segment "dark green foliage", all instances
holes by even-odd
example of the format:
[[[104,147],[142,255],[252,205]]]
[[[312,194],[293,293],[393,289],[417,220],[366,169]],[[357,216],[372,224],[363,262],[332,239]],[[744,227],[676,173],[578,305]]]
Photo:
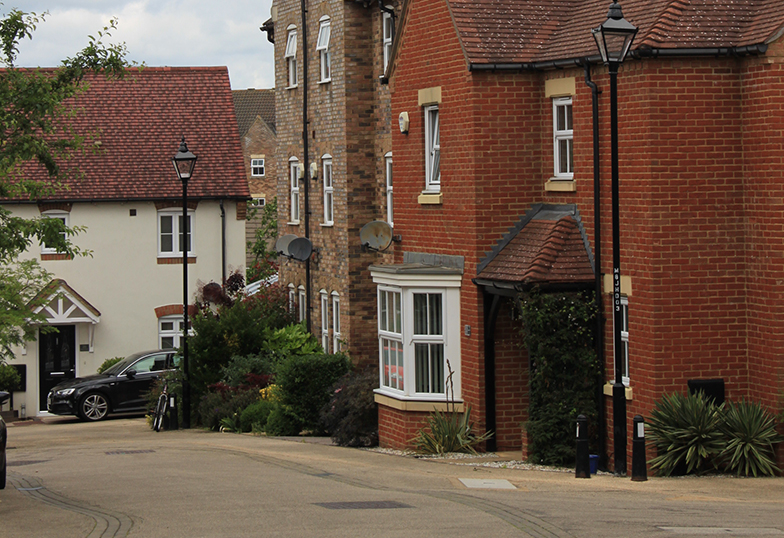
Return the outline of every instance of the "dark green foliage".
[[[242,432],[249,432],[254,430],[259,431],[264,429],[271,411],[276,405],[268,400],[258,400],[247,407],[241,412],[240,419],[240,427]]]
[[[597,396],[601,368],[594,349],[595,309],[592,293],[545,293],[536,290],[520,297],[524,344],[528,350],[531,365],[529,421],[525,424],[528,433],[530,460],[550,465],[572,464],[575,457],[574,425],[578,415],[584,414],[591,425],[591,443],[594,450],[598,447],[596,428],[598,421]]]
[[[329,400],[331,394],[330,389],[350,368],[350,362],[347,356],[342,354],[315,354],[311,355],[293,355],[279,364],[276,370],[275,383],[278,388],[281,407],[298,420],[302,430],[319,431],[319,412]]]
[[[0,391],[11,392],[18,389],[21,382],[21,378],[17,370],[13,366],[5,364],[0,364]]]
[[[485,441],[492,436],[492,432],[486,432],[480,436],[476,434],[470,421],[471,408],[469,405],[464,414],[453,411],[443,412],[437,410],[431,413],[427,420],[427,428],[420,429],[412,442],[418,452],[429,454],[442,454],[454,452],[464,452],[476,454],[475,447]]]
[[[248,390],[241,390],[229,389],[227,386],[226,390],[217,389],[208,393],[202,397],[198,407],[202,426],[215,431],[219,430],[222,420],[228,418],[239,423],[240,412],[260,399],[258,391],[254,389]]]
[[[272,364],[269,356],[261,354],[253,354],[249,355],[232,357],[228,365],[222,368],[222,382],[234,387],[247,386],[254,386],[259,388],[263,388],[269,384],[269,379],[272,374]]]
[[[273,407],[268,417],[264,430],[266,434],[274,436],[295,436],[300,434],[302,430],[302,421],[288,407],[276,402]]]
[[[332,387],[330,400],[321,410],[321,426],[330,436],[334,443],[340,446],[363,447],[377,446],[378,442],[378,416],[377,405],[374,399],[374,389],[378,386],[379,380],[378,366],[366,368],[363,372],[350,372],[344,376]]]
[[[722,432],[726,439],[726,444],[721,454],[722,459],[727,471],[738,475],[769,476],[774,475],[781,470],[775,465],[775,455],[773,446],[783,440],[776,430],[776,422],[774,418],[767,410],[757,403],[743,401],[736,403],[730,403],[725,409],[723,417]]]
[[[254,263],[247,270],[246,274],[248,283],[267,278],[277,272],[277,253],[274,249],[274,242],[277,235],[277,198],[274,197],[260,209],[253,209],[248,212],[248,220],[254,218],[257,214],[261,213],[261,221],[253,242],[248,242],[248,246],[254,257]]]
[[[115,357],[104,360],[97,370],[99,374],[103,372],[107,369],[120,361],[124,359],[124,357]]]
[[[194,336],[189,339],[189,348],[191,384],[196,399],[207,393],[207,386],[219,382],[222,376],[222,369],[228,367],[233,357],[243,357],[261,353],[276,330],[292,323],[293,319],[288,310],[288,298],[286,292],[278,286],[274,285],[261,290],[252,296],[235,301],[233,305],[218,307],[215,311],[206,307],[193,317]]]
[[[723,405],[717,406],[700,391],[695,394],[686,396],[679,393],[664,395],[655,407],[648,422],[649,440],[657,450],[657,456],[650,461],[651,467],[664,476],[682,473],[703,473],[717,467],[718,458],[725,444],[724,437],[721,431]]]

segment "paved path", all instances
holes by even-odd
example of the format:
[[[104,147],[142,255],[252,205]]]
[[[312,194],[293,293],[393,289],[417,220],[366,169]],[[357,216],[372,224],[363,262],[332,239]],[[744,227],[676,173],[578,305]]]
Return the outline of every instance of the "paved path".
[[[115,419],[90,425],[65,418],[42,423],[9,427],[9,486],[0,493],[0,534],[1,538],[142,537],[351,537],[425,537],[440,536],[557,537],[779,536],[784,537],[784,479],[684,478],[636,482],[607,475],[580,480],[568,473],[483,468],[477,464],[457,465],[305,442],[199,431],[152,432],[142,419]]]

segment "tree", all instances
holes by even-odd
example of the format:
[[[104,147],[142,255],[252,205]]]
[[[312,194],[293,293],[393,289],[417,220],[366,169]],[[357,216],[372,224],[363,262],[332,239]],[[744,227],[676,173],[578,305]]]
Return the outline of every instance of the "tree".
[[[39,15],[12,8],[0,21],[0,119],[0,199],[33,200],[55,193],[61,186],[58,179],[80,172],[63,166],[74,154],[95,146],[86,142],[97,135],[78,135],[69,128],[69,119],[79,111],[69,106],[69,100],[86,90],[84,78],[87,73],[96,72],[114,78],[122,78],[128,66],[125,44],[105,44],[105,40],[118,25],[115,19],[94,36],[90,36],[86,47],[53,69],[36,69],[18,68],[15,64],[21,40],[32,38],[37,25],[45,20],[47,13]],[[33,323],[41,320],[31,315],[28,303],[50,276],[35,262],[19,261],[19,256],[37,240],[68,255],[86,254],[69,241],[72,236],[82,230],[77,227],[67,228],[61,220],[44,218],[26,219],[14,216],[8,209],[0,206],[0,267],[3,273],[0,286],[0,341],[0,361],[9,356],[10,346],[34,338]],[[45,171],[44,180],[30,177],[29,171],[36,167]]]

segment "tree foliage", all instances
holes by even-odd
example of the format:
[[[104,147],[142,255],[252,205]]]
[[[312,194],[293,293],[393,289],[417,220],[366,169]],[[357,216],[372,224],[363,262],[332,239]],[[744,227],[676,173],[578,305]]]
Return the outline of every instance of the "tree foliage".
[[[600,380],[600,366],[594,349],[595,309],[592,293],[545,293],[535,290],[521,297],[524,344],[528,350],[531,364],[529,420],[526,425],[529,436],[529,452],[533,461],[548,464],[572,464],[575,456],[574,424],[578,415],[584,414],[592,425],[594,449],[596,445],[595,427],[598,423],[597,391]]]
[[[62,190],[61,178],[78,175],[78,170],[66,167],[70,157],[95,145],[88,144],[97,134],[77,134],[69,127],[69,120],[80,111],[71,105],[69,100],[86,90],[85,75],[89,73],[102,73],[109,77],[122,78],[128,65],[125,44],[109,44],[105,42],[118,23],[114,19],[94,36],[88,36],[88,45],[53,69],[30,69],[16,67],[20,42],[32,38],[37,25],[44,21],[46,13],[40,15],[12,9],[0,19],[0,120],[0,199],[35,200]],[[88,253],[79,250],[69,239],[84,228],[66,227],[60,219],[39,218],[27,219],[15,216],[5,207],[0,207],[0,265],[2,269],[0,288],[0,357],[9,357],[10,347],[31,339],[34,334],[33,324],[40,320],[31,315],[27,303],[51,276],[34,262],[19,261],[19,256],[37,241],[70,256]],[[43,171],[42,180],[25,173],[35,169]]]

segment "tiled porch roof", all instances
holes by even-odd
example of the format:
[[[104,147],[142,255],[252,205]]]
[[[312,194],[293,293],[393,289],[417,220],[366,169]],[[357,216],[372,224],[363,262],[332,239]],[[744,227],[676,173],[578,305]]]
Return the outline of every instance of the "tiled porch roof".
[[[587,284],[594,281],[593,259],[579,216],[574,205],[556,206],[538,204],[518,221],[517,225],[506,234],[478,266],[477,283],[491,283],[500,284],[504,287],[517,287],[534,284],[547,285],[572,284]]]

